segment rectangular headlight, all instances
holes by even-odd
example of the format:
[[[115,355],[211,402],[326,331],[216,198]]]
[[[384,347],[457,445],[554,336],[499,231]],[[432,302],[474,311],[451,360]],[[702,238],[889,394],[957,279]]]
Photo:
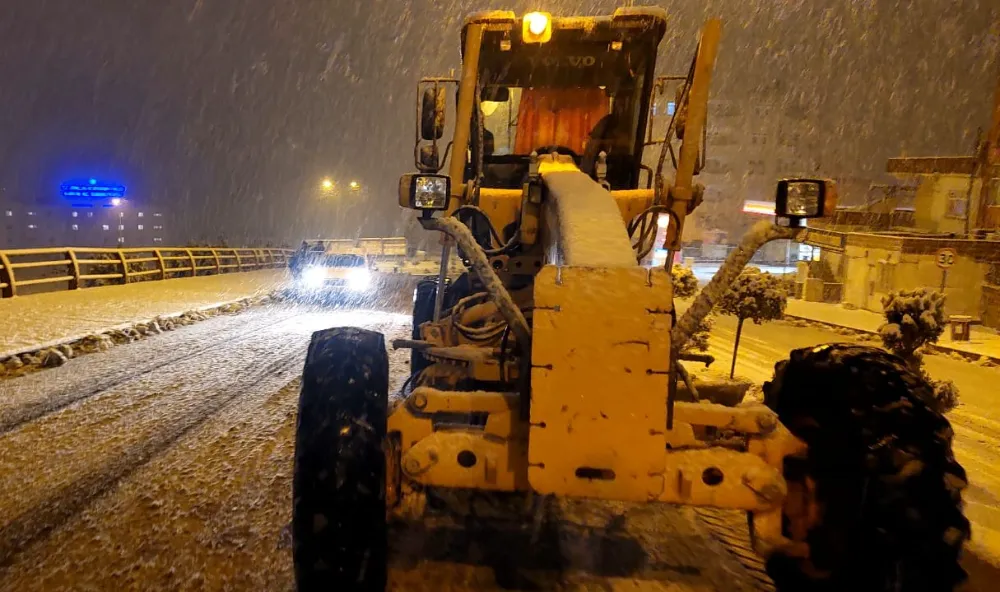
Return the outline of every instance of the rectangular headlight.
[[[775,204],[775,214],[780,217],[797,218],[815,218],[832,214],[835,207],[836,195],[833,181],[817,179],[785,179],[778,182]]]
[[[450,195],[450,177],[443,175],[414,175],[411,180],[410,193],[410,207],[422,210],[442,210],[447,209]]]

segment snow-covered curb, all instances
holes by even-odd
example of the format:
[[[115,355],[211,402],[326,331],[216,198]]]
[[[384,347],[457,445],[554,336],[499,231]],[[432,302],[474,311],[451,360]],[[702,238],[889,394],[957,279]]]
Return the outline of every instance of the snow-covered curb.
[[[957,359],[960,357],[966,361],[989,366],[1000,365],[1000,356],[970,352],[939,344],[928,344],[923,347],[932,352],[947,355]],[[784,318],[787,319],[830,328],[834,329],[843,334],[848,334],[874,336],[876,341],[881,343],[878,332],[839,324],[807,317],[785,313]]]
[[[105,351],[115,346],[129,343],[223,314],[235,314],[254,306],[267,304],[277,300],[278,296],[274,292],[260,295],[219,302],[182,312],[167,314],[148,319],[111,326],[98,330],[0,354],[0,378],[19,376],[32,371],[59,366],[80,355]]]

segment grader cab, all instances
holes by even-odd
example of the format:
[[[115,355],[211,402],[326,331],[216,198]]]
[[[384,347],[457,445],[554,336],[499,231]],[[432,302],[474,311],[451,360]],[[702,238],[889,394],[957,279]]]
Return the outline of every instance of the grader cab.
[[[416,169],[399,181],[399,205],[419,211],[422,226],[445,237],[442,262],[456,249],[469,271],[452,282],[442,273],[415,290],[412,338],[391,345],[412,350],[411,374],[399,395],[390,399],[386,346],[382,334],[350,327],[314,333],[304,371],[297,432],[293,532],[298,589],[381,590],[386,585],[387,525],[394,518],[419,519],[427,491],[447,488],[710,506],[746,511],[757,551],[769,559],[777,586],[786,590],[831,583],[865,590],[889,577],[958,580],[956,556],[969,529],[957,505],[965,475],[941,442],[947,422],[923,403],[927,387],[893,359],[869,348],[827,346],[794,352],[765,389],[768,405],[739,406],[677,401],[678,384],[688,381],[681,347],[757,249],[771,239],[797,237],[803,220],[832,211],[837,187],[823,179],[785,179],[776,186],[776,223],[756,227],[679,319],[673,304],[670,267],[649,269],[639,264],[652,247],[658,216],[669,217],[666,250],[679,250],[685,219],[700,202],[703,188],[693,183],[703,157],[709,87],[721,29],[719,21],[706,22],[687,73],[657,80],[654,67],[668,20],[659,9],[620,8],[608,17],[554,17],[546,13],[489,12],[468,18],[463,29],[461,79],[424,79],[418,87]],[[649,138],[651,96],[666,80],[677,82],[676,107],[661,139]],[[907,454],[929,467],[925,493],[913,493],[897,464]],[[907,507],[949,516],[931,525],[891,519]],[[643,162],[646,147],[659,147],[654,167]],[[905,414],[891,404],[907,401]],[[914,537],[904,542],[896,526]]]

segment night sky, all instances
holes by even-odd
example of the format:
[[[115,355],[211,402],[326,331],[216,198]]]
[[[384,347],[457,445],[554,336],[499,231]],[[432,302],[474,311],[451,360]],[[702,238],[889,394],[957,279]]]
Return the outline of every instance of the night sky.
[[[441,75],[458,66],[460,26],[465,13],[488,8],[545,9],[560,14],[609,12],[622,2],[438,2],[415,0],[6,0],[0,22],[0,184],[9,196],[23,200],[55,200],[61,180],[92,176],[127,183],[132,200],[173,204],[190,236],[297,240],[311,224],[323,223],[328,236],[393,234],[407,217],[395,203],[397,177],[412,166],[415,82],[422,75]],[[985,126],[1000,66],[1000,3],[995,0],[821,1],[660,1],[672,18],[660,62],[663,72],[683,70],[691,55],[698,26],[705,16],[722,16],[724,32],[713,97],[781,103],[809,123],[823,172],[834,175],[877,175],[890,155],[970,152],[977,125]],[[361,181],[366,191],[321,203],[317,189],[323,177]]]

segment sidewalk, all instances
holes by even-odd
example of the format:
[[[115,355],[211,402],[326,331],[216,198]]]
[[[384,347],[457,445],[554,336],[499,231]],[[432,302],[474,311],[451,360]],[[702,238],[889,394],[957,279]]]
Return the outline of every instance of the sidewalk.
[[[879,328],[884,322],[883,316],[877,313],[860,309],[847,309],[838,304],[811,302],[789,298],[786,309],[786,316],[869,333],[877,333]],[[990,358],[1000,362],[1000,335],[987,328],[973,326],[970,330],[970,340],[966,342],[955,342],[950,339],[950,326],[945,330],[938,342],[930,347],[949,353],[955,351],[967,354],[973,354]]]
[[[48,293],[0,299],[0,359],[13,354],[74,340],[113,327],[146,321],[155,317],[178,314],[194,309],[211,308],[276,289],[284,282],[286,271],[282,269],[155,281]]]

